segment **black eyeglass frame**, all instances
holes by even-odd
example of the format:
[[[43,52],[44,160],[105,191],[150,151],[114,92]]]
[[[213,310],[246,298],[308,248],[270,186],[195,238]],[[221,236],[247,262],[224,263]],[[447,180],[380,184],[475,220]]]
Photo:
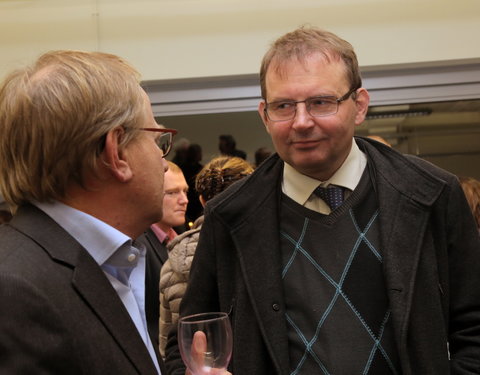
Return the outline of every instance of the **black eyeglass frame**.
[[[350,89],[347,93],[339,98],[329,95],[310,97],[304,100],[297,101],[289,100],[271,102],[269,103],[265,101],[264,113],[267,119],[273,122],[291,121],[295,118],[297,110],[297,103],[305,103],[307,111],[312,117],[323,117],[332,115],[338,113],[339,104],[347,99],[354,93],[359,89],[359,87],[355,87]],[[314,115],[310,113],[310,109],[306,102],[316,99],[334,99],[336,102],[336,110],[330,113],[318,115]],[[277,103],[286,103],[295,104],[294,109],[292,117],[288,119],[275,120],[270,117],[268,113],[268,106]]]
[[[138,130],[155,132],[159,132],[169,136],[169,141],[167,150],[163,151],[162,149],[163,154],[162,158],[165,158],[170,152],[172,148],[173,140],[173,136],[175,136],[178,132],[178,131],[174,129],[164,128],[137,128]]]

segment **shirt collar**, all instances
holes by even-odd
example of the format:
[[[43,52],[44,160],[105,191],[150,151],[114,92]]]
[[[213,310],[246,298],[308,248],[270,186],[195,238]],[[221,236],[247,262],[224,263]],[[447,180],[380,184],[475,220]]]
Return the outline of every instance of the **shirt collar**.
[[[102,221],[86,213],[57,201],[51,203],[39,202],[33,202],[35,206],[42,210],[54,220],[78,242],[82,245],[101,267],[119,248],[129,248],[132,243],[132,239],[118,230]]]
[[[301,205],[305,204],[313,192],[318,186],[322,186],[326,187],[331,184],[344,187],[353,191],[358,184],[365,168],[367,160],[365,155],[361,152],[356,143],[352,141],[352,146],[348,156],[344,162],[331,178],[325,181],[321,181],[307,176],[299,172],[287,163],[284,163],[284,169],[282,185],[282,191],[289,197]]]
[[[168,232],[164,232],[157,223],[150,226],[152,230],[155,234],[160,242],[161,243],[163,243],[167,238],[167,243],[177,236],[177,234],[173,228],[170,228]]]

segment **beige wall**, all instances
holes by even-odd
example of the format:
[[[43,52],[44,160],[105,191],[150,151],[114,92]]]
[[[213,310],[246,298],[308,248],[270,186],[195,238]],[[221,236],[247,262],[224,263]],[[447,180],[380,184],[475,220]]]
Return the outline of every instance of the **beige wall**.
[[[48,0],[0,0],[0,78],[18,65],[29,62],[42,52],[53,49],[74,49],[99,50],[118,54],[127,59],[141,71],[144,80],[153,80],[250,74],[257,72],[260,60],[269,43],[281,34],[307,22],[335,32],[351,42],[356,48],[362,67],[408,63],[417,63],[474,58],[480,58],[480,1],[476,0],[294,0]]]

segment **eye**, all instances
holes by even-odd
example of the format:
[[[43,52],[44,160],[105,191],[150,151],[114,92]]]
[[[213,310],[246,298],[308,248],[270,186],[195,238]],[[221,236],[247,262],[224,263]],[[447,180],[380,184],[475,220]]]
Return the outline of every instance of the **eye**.
[[[309,106],[320,107],[326,106],[337,103],[334,97],[316,97],[308,99]]]
[[[270,108],[274,111],[279,111],[290,110],[290,109],[295,107],[295,102],[291,101],[284,101],[282,102],[276,102],[270,103]]]

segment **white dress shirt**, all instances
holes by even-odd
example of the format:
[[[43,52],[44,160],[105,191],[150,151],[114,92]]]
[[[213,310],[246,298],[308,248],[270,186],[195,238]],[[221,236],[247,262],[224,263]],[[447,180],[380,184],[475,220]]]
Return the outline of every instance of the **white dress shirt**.
[[[284,163],[284,170],[282,184],[282,192],[299,204],[308,208],[327,215],[331,213],[330,207],[320,198],[316,196],[313,192],[318,186],[326,187],[331,184],[346,188],[345,193],[345,200],[354,189],[355,189],[359,182],[367,164],[367,158],[360,150],[354,140],[349,154],[344,162],[331,178],[325,181],[321,181],[307,176],[299,172],[287,163]]]

